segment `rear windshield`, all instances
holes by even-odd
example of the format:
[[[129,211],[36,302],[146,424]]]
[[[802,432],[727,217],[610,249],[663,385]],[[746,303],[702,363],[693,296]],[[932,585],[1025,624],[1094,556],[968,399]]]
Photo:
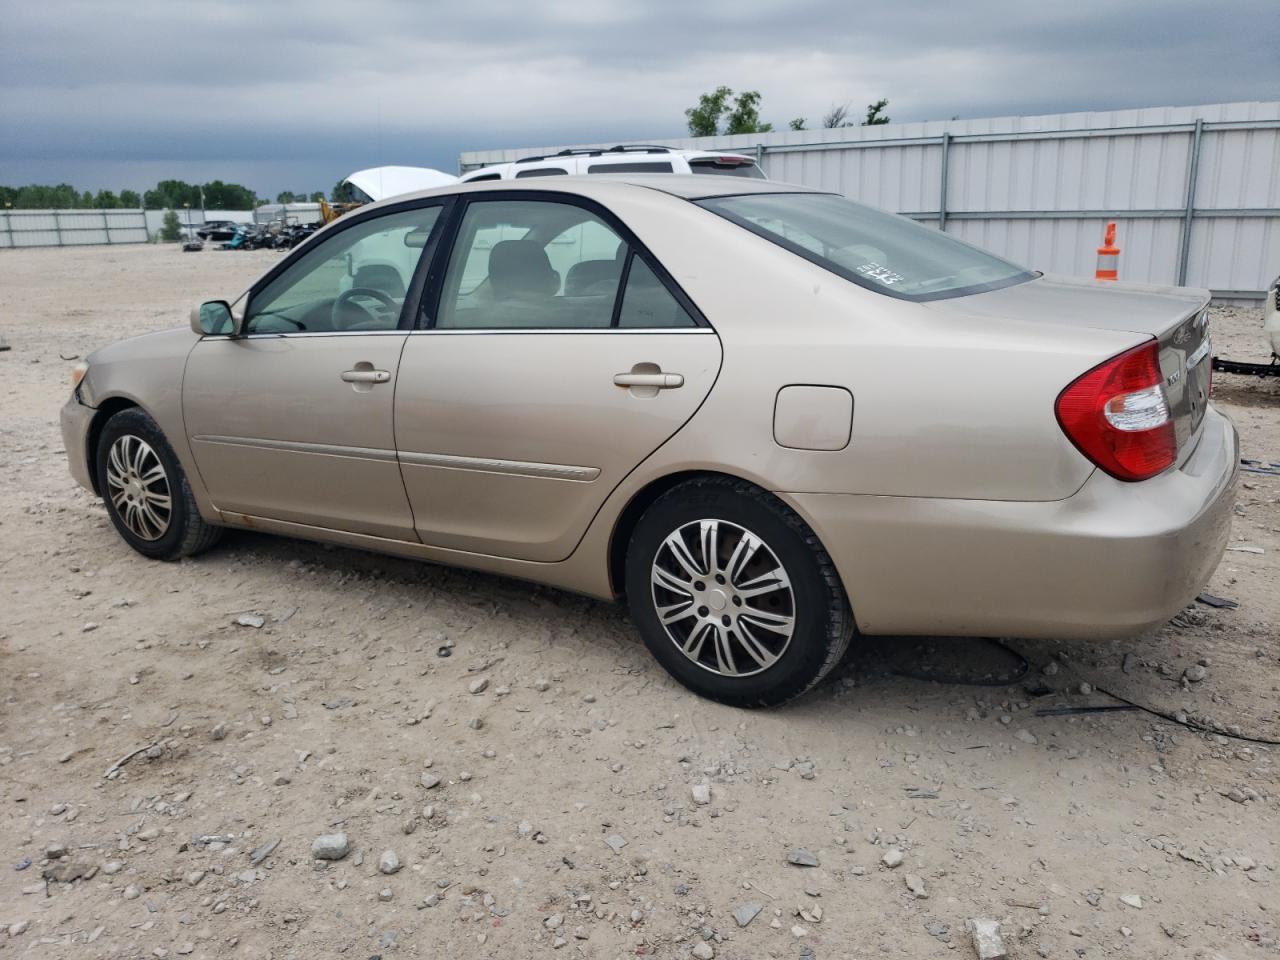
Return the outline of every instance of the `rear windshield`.
[[[949,298],[1001,288],[1031,279],[1037,274],[914,221],[829,194],[797,193],[741,195],[700,200],[698,204],[806,259],[861,286],[898,298],[919,301]]]
[[[673,173],[672,163],[665,161],[630,161],[632,162],[602,163],[588,165],[587,174],[632,173],[652,172],[657,173]]]
[[[713,174],[758,179],[766,179],[764,174],[754,162],[738,160],[733,158],[706,158],[689,161],[692,174]]]

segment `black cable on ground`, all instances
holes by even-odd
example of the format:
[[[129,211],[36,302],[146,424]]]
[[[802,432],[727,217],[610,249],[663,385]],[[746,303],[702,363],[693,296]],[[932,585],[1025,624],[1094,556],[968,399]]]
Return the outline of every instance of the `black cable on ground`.
[[[926,682],[935,682],[966,686],[989,687],[1011,686],[1026,677],[1030,670],[1031,664],[1025,656],[1002,641],[992,638],[982,638],[985,642],[1010,654],[1020,661],[1016,674],[1006,679],[993,680],[982,678],[951,677],[904,670],[892,671],[892,675]],[[1134,701],[1095,685],[1093,689],[1130,707],[1192,730],[1244,742],[1280,747],[1280,740],[1236,734],[1203,725],[1189,719],[1183,720],[1174,715]]]
[[[1175,716],[1131,700],[1099,687],[1095,686],[1094,690],[1111,697],[1125,704],[1152,715],[1187,728],[1200,732],[1221,736],[1225,738],[1263,745],[1280,746],[1280,740],[1252,737],[1241,734],[1234,734],[1202,725],[1189,719],[1183,720]]]

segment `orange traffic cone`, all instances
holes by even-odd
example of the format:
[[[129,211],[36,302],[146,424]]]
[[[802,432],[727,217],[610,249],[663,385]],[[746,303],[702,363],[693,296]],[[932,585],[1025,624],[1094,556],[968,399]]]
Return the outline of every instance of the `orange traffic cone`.
[[[1120,249],[1115,245],[1116,223],[1109,222],[1106,228],[1103,246],[1097,248],[1097,264],[1094,278],[1099,281],[1116,281],[1118,277],[1118,269]]]

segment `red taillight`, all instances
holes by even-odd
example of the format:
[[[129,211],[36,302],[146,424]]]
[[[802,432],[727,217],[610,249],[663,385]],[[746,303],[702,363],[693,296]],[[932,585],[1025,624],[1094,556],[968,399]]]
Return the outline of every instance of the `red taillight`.
[[[1055,406],[1058,421],[1066,434],[1081,452],[1105,472],[1123,481],[1140,481],[1158,474],[1173,464],[1176,458],[1176,435],[1163,385],[1156,342],[1150,341],[1108,360],[1079,377],[1060,393]]]

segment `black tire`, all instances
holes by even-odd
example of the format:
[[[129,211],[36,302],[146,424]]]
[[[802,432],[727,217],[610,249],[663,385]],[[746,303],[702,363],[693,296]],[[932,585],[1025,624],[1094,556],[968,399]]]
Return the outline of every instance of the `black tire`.
[[[222,528],[207,522],[201,517],[182,467],[159,427],[147,413],[137,408],[130,408],[114,414],[102,429],[95,454],[98,487],[114,526],[122,538],[137,552],[152,559],[173,560],[197,554],[212,547],[222,535]],[[161,534],[151,540],[134,532],[113,499],[108,477],[112,447],[124,437],[143,441],[153,452],[164,472],[163,482],[157,481],[151,489],[168,494],[170,506],[168,521]]]
[[[854,632],[852,613],[833,563],[808,525],[779,500],[751,484],[727,478],[709,477],[684,482],[662,495],[641,515],[626,550],[625,588],[631,614],[650,652],[679,682],[700,695],[735,707],[773,707],[800,696],[818,684],[844,656]],[[686,655],[661,621],[657,608],[661,600],[683,603],[685,594],[695,606],[680,609],[712,612],[709,607],[696,605],[709,594],[672,593],[652,586],[653,568],[669,535],[705,520],[719,521],[718,528],[727,532],[718,545],[722,564],[734,537],[744,540],[743,531],[750,532],[769,549],[789,580],[791,593],[774,600],[792,620],[792,633],[775,660],[762,668],[748,658],[738,657],[756,673],[730,676],[715,669],[737,660],[720,660],[719,650],[699,654],[717,663],[698,663]],[[722,636],[732,638],[739,622],[725,615]],[[730,580],[730,597],[737,610],[725,606],[726,615],[744,611]],[[680,622],[688,626],[687,640],[698,627],[690,612]],[[709,582],[695,583],[695,589],[715,589]],[[695,556],[700,569],[711,569],[704,560]],[[721,603],[725,598],[721,592],[711,603]],[[734,640],[726,640],[732,654]],[[676,633],[687,627],[673,626]]]

